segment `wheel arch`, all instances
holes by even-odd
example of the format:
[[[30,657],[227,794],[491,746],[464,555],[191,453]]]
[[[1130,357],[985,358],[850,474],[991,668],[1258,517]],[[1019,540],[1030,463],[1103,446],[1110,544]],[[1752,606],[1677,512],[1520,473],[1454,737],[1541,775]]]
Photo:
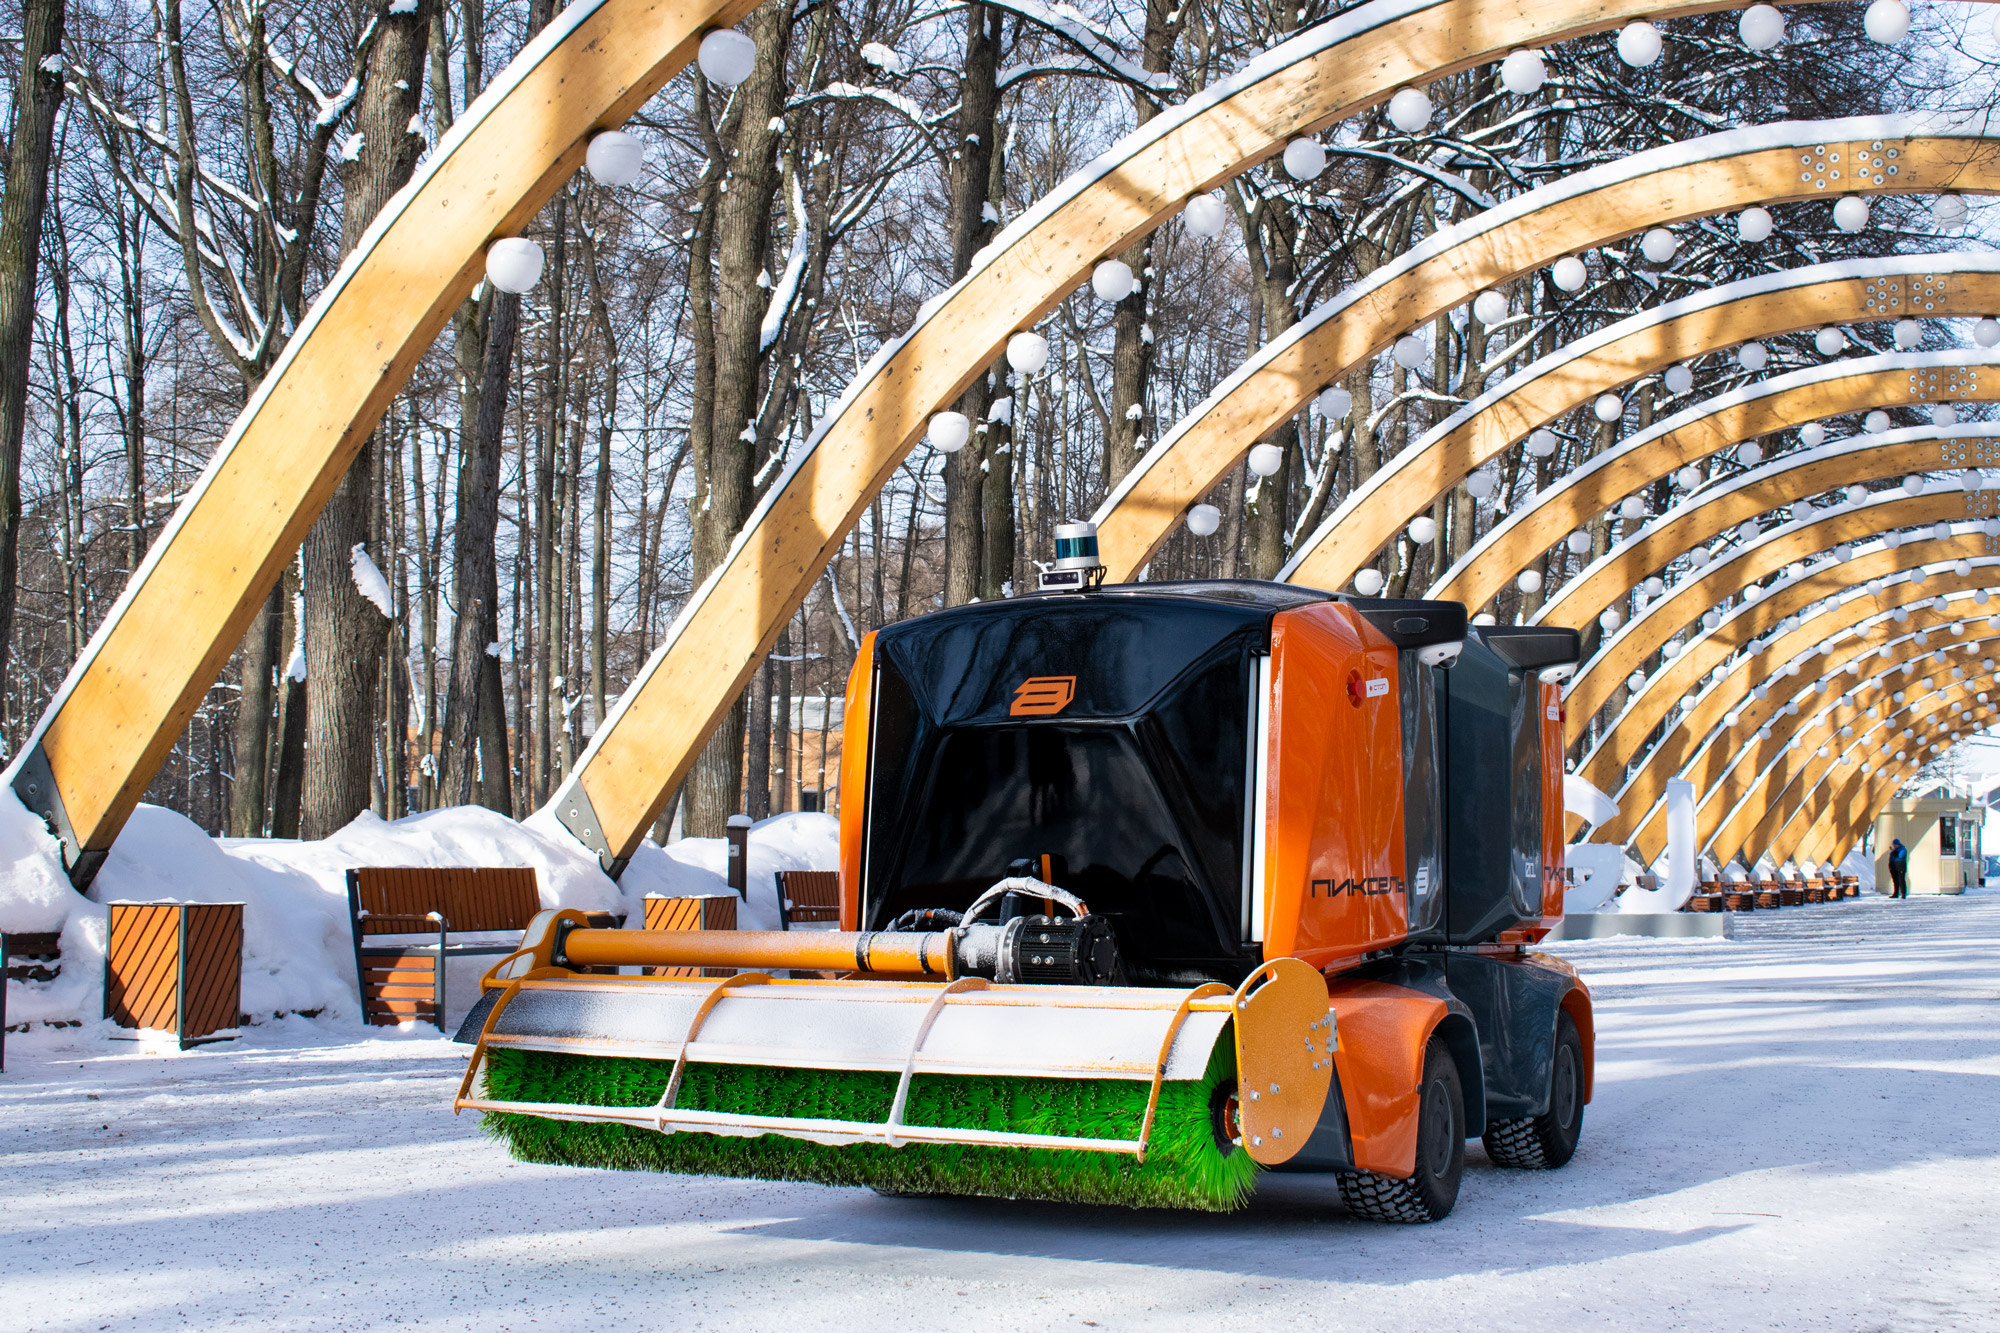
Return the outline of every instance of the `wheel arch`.
[[[1583,1052],[1584,1101],[1587,1105],[1594,1096],[1594,1013],[1591,998],[1587,989],[1580,981],[1566,991],[1559,1003],[1559,1012],[1568,1014],[1577,1028]]]

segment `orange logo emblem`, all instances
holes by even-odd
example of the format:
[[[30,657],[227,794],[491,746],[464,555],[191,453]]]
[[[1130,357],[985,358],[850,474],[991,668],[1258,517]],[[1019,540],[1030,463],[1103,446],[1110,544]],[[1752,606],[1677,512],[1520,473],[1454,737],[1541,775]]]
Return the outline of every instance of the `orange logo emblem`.
[[[1074,676],[1030,677],[1017,688],[1010,712],[1012,716],[1043,716],[1057,714],[1073,700],[1076,680]]]

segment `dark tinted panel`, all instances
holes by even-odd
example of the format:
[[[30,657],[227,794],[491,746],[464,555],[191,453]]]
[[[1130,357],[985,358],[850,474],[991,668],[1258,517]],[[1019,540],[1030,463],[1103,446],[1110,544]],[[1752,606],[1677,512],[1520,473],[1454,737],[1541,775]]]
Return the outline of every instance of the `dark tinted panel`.
[[[902,625],[878,638],[877,716],[870,786],[864,900],[865,925],[878,929],[911,907],[963,908],[1019,858],[1053,854],[1065,868],[1059,882],[1110,918],[1126,961],[1149,980],[1189,972],[1229,977],[1245,966],[1239,935],[1248,692],[1253,653],[1268,640],[1268,620],[1237,608],[1135,603],[1111,607],[1085,598],[1011,603]],[[1013,718],[1008,710],[1020,679],[1075,674],[1074,702],[1051,713]]]

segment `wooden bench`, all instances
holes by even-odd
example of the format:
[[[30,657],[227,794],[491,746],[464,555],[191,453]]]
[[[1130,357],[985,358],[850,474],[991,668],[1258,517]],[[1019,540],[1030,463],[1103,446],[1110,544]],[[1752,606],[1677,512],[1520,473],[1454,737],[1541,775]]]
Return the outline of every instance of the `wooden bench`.
[[[420,1020],[444,1029],[446,1002],[445,959],[456,956],[506,954],[518,946],[518,938],[504,942],[454,942],[451,936],[508,932],[518,937],[542,906],[533,868],[377,867],[348,870],[347,878],[354,950],[364,1021],[382,1026]],[[372,936],[435,935],[435,942],[367,943]]]
[[[838,871],[794,871],[777,871],[776,878],[782,929],[789,930],[796,923],[838,923],[840,919],[840,887]]]
[[[737,910],[739,898],[732,894],[698,897],[672,897],[649,895],[643,900],[644,925],[647,930],[735,930],[738,924]],[[645,975],[681,978],[708,976],[723,977],[736,973],[736,968],[713,968],[650,966],[641,969]]]
[[[0,1073],[4,1073],[5,1036],[8,1028],[5,981],[43,982],[55,979],[61,973],[60,932],[36,932],[32,933],[0,933]]]

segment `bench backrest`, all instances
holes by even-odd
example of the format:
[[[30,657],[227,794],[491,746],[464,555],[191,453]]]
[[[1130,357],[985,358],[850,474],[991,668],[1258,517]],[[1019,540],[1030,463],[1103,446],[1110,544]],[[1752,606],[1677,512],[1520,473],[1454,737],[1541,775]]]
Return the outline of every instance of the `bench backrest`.
[[[793,922],[838,922],[840,912],[840,884],[838,871],[811,871],[793,870],[778,872],[778,890],[784,902],[783,918],[787,925]]]
[[[452,933],[522,931],[542,907],[534,868],[402,867],[368,867],[349,871],[350,908],[373,917],[419,918],[438,911]],[[404,920],[376,921],[363,917],[358,921],[359,933],[367,935],[424,933],[425,927]]]

